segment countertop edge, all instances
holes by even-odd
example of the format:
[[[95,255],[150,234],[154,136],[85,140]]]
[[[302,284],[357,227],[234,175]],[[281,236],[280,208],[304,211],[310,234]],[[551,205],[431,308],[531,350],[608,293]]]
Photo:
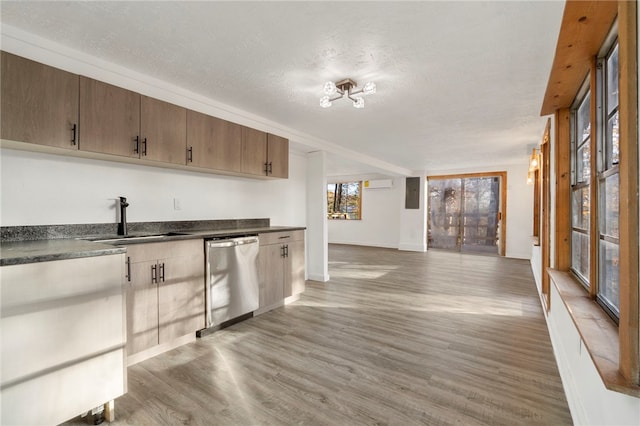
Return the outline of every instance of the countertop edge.
[[[5,256],[4,250],[0,250],[0,267],[33,263],[117,254],[126,253],[128,245],[195,239],[207,239],[231,237],[253,234],[306,230],[305,226],[271,226],[239,229],[185,231],[181,234],[157,239],[152,238],[141,240],[128,240],[124,239],[107,242],[90,241],[82,238],[43,240],[15,241],[3,243],[2,246],[13,245],[19,251],[21,247],[36,246],[23,255]],[[38,249],[36,245],[42,245],[42,248]],[[73,247],[77,241],[78,248]],[[56,249],[56,245],[61,246]]]
[[[0,267],[34,263],[72,259],[80,258],[93,257],[122,254],[126,253],[126,248],[118,246],[109,246],[107,247],[97,247],[94,249],[78,251],[62,251],[54,253],[49,253],[35,254],[8,258],[0,257]],[[104,246],[104,244],[99,245]]]

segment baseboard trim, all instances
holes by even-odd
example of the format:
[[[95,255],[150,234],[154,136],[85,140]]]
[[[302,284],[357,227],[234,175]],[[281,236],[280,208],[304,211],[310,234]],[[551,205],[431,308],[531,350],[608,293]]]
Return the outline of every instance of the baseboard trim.
[[[167,351],[174,349],[187,343],[194,342],[196,339],[196,333],[193,332],[165,343],[157,345],[132,355],[127,356],[126,363],[127,367],[131,366],[140,362],[156,356]]]
[[[427,250],[426,244],[406,244],[400,243],[397,250],[404,251],[424,252],[428,251]]]
[[[322,282],[326,282],[330,280],[330,278],[329,274],[317,274],[309,273],[307,279],[309,280]]]

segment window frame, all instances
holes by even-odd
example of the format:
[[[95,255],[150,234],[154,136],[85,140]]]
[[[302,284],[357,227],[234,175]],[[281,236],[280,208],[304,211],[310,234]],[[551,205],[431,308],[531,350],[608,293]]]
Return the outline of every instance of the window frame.
[[[596,143],[597,149],[595,182],[596,204],[593,209],[596,215],[594,220],[597,231],[592,239],[596,246],[595,251],[597,285],[593,292],[593,296],[597,302],[618,325],[620,320],[619,299],[617,307],[602,295],[604,283],[601,275],[603,268],[602,248],[608,243],[617,245],[618,249],[618,278],[620,272],[619,266],[620,232],[617,237],[604,234],[602,228],[602,220],[606,215],[606,210],[603,210],[603,204],[607,199],[602,187],[611,176],[618,176],[618,193],[619,195],[620,176],[620,153],[618,153],[618,162],[609,164],[608,139],[608,123],[613,116],[618,115],[618,131],[619,127],[620,101],[619,97],[616,105],[610,113],[609,110],[608,97],[609,93],[608,80],[608,69],[607,64],[610,57],[617,51],[619,62],[619,42],[617,21],[616,20],[596,60],[596,105],[597,113],[595,118],[596,128]],[[618,224],[620,213],[619,196],[618,197]],[[620,91],[620,83],[618,77],[618,96]],[[618,279],[617,290],[619,295],[620,288]]]
[[[327,182],[327,220],[362,220],[362,198],[363,180],[355,180],[353,181],[343,181]],[[348,213],[344,212],[337,213],[329,208],[329,186],[334,185],[340,185],[338,184],[347,185],[357,184],[358,189],[357,194],[357,218],[341,217],[332,217],[332,215],[348,215]]]
[[[594,97],[591,88],[591,78],[594,73],[590,73],[585,79],[570,109],[571,122],[570,127],[571,184],[569,205],[571,217],[570,224],[570,270],[581,284],[589,291],[593,282],[593,274],[592,231],[590,224],[593,217],[593,207],[594,203],[593,190],[593,157],[594,127],[592,123],[592,108]],[[574,214],[574,194],[586,190],[589,204],[588,209],[588,220],[584,227],[576,227],[573,220]],[[586,271],[582,272],[574,264],[574,256],[576,249],[574,245],[574,235],[586,236],[587,240],[586,252],[587,258]],[[581,109],[587,107],[589,122],[589,136],[580,138],[578,126]],[[587,173],[585,172],[583,163],[582,175],[586,175],[585,180],[579,180],[578,173],[580,159],[579,155],[580,149],[589,149],[589,163]]]

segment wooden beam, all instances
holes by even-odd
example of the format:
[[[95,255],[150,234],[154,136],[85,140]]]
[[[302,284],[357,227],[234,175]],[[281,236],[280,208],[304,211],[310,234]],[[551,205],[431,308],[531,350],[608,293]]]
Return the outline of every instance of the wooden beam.
[[[637,2],[620,1],[619,5],[618,24],[619,46],[619,68],[620,160],[619,170],[620,174],[620,262],[619,266],[620,321],[619,325],[620,355],[619,366],[621,374],[634,385],[640,382],[639,302],[638,257],[639,244],[638,225],[638,90]]]
[[[550,246],[551,242],[550,233],[550,226],[551,220],[550,213],[551,199],[550,195],[551,191],[550,174],[550,145],[551,119],[548,118],[541,146],[541,160],[540,165],[541,169],[542,189],[542,225],[541,236],[542,240],[541,244],[542,258],[542,291],[546,309],[550,311],[550,278],[546,271],[550,266]]]
[[[556,191],[555,204],[555,245],[554,268],[561,271],[569,271],[571,264],[571,208],[570,204],[571,198],[571,190],[570,119],[570,111],[567,107],[556,112],[555,160]]]
[[[566,3],[554,59],[541,110],[541,116],[553,114],[556,110],[569,107],[589,71],[593,57],[597,54],[605,39],[618,12],[617,1],[577,1],[571,0]]]

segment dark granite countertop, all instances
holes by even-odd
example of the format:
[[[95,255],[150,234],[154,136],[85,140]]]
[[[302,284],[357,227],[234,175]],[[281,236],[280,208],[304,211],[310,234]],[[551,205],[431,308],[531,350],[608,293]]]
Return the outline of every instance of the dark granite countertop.
[[[7,242],[3,242],[0,248],[0,266],[5,266],[30,263],[97,256],[118,254],[126,252],[126,248],[117,246],[81,240],[73,239],[56,239],[53,240],[19,241]]]
[[[306,227],[265,226],[251,226],[243,228],[227,229],[207,229],[173,231],[168,235],[158,235],[154,232],[138,232],[130,234],[129,239],[113,234],[97,234],[64,238],[18,241],[3,241],[0,247],[0,266],[4,266],[85,257],[124,253],[127,245],[193,239],[203,239],[231,237],[263,233],[302,230]]]

